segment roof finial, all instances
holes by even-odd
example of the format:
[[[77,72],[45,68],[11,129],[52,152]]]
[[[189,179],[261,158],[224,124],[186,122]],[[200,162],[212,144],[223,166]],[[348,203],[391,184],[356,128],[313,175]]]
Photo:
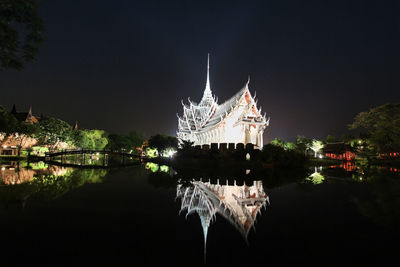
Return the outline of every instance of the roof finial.
[[[250,75],[248,75],[248,77],[247,86],[250,82]]]
[[[211,90],[210,85],[210,76],[209,72],[210,66],[210,55],[208,52],[207,69],[207,76],[206,85],[204,91],[203,96],[199,104],[201,106],[206,106],[211,105],[214,101]]]
[[[206,86],[205,90],[207,90],[211,91],[210,84],[209,74],[209,70],[210,66],[209,67],[210,57],[210,53],[208,53],[207,68],[207,77]]]

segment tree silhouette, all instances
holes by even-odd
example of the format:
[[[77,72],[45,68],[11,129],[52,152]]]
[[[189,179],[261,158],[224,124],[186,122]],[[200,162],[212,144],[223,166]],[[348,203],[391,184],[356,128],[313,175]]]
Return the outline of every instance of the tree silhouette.
[[[39,46],[42,42],[42,32],[43,30],[42,21],[38,13],[38,5],[37,0],[0,0],[0,70],[11,69],[15,69],[19,70],[23,69],[25,63],[34,61],[39,50]]]

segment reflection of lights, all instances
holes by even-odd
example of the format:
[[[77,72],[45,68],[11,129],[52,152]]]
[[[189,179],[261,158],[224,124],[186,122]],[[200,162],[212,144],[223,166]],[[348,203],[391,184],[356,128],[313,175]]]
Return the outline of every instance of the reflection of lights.
[[[360,177],[359,180],[362,181],[363,179],[364,178]]]
[[[311,181],[314,184],[321,184],[323,183],[325,179],[319,172],[315,171],[314,173],[310,175],[310,177],[305,180],[307,180]]]
[[[163,172],[168,173],[169,171],[169,166],[163,165],[160,166],[160,171]]]
[[[146,162],[145,168],[151,170],[152,172],[156,172],[160,169],[159,168],[158,164],[150,162],[148,162],[147,164]]]
[[[321,160],[323,158],[322,154],[320,154],[319,157]]]
[[[159,166],[158,164],[151,162],[147,162],[145,166],[145,168],[153,172],[157,172],[159,171],[167,173],[169,173],[170,169],[169,166],[165,165],[163,165]]]
[[[174,150],[174,149],[170,149],[165,151],[162,153],[162,156],[167,157],[172,157],[177,151]]]
[[[5,167],[2,167],[1,170],[4,171],[5,169]]]

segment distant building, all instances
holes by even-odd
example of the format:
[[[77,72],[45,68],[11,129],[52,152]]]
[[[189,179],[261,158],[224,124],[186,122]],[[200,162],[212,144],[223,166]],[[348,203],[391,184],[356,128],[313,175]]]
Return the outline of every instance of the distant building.
[[[78,121],[75,121],[75,123],[73,127],[72,125],[72,130],[78,131],[76,130],[80,129],[78,127]]]
[[[342,142],[339,142],[335,143],[328,143],[324,146],[323,151],[326,157],[333,159],[346,160],[354,160],[355,158],[355,153],[351,146]]]
[[[267,121],[265,114],[261,115],[261,108],[257,108],[257,102],[251,94],[248,86],[249,80],[242,89],[229,99],[222,104],[218,104],[216,97],[212,95],[209,76],[209,60],[208,58],[207,73],[207,80],[203,96],[199,104],[193,102],[189,100],[189,105],[184,104],[182,100],[183,112],[182,117],[178,116],[178,128],[177,135],[179,140],[185,140],[194,142],[194,145],[199,145],[215,143],[234,143],[236,144],[241,143],[246,144],[251,143],[255,145],[255,148],[262,148],[263,144],[263,134],[265,129],[269,124],[269,117]]]
[[[38,141],[34,138],[25,138],[23,144],[21,144],[17,141],[18,133],[13,134],[8,136],[0,132],[0,155],[14,156],[18,154],[18,146],[21,146],[21,150],[22,149],[35,145]],[[29,124],[34,124],[39,122],[40,118],[34,116],[32,112],[32,108],[30,106],[28,112],[17,112],[15,104],[14,104],[10,113],[19,121]]]
[[[19,121],[33,124],[38,122],[40,118],[37,117],[32,114],[32,109],[30,106],[28,112],[17,112],[15,104],[14,104],[10,113]]]

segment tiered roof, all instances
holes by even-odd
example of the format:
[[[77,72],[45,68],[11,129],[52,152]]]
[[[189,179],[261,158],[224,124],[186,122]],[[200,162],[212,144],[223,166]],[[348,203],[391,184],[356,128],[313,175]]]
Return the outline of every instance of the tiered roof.
[[[257,102],[251,94],[249,87],[250,78],[243,88],[233,96],[222,104],[218,105],[216,97],[212,95],[212,92],[210,87],[209,72],[209,58],[208,56],[207,73],[207,80],[203,96],[199,104],[197,104],[189,100],[189,105],[184,104],[182,100],[183,110],[183,117],[178,116],[178,137],[180,132],[183,133],[191,133],[195,132],[199,133],[210,130],[222,122],[239,106],[245,104],[247,105],[247,114],[251,113],[254,115],[250,117],[241,117],[237,123],[243,122],[246,123],[260,124],[268,126],[270,121],[266,119],[266,115],[261,115],[261,110],[257,106]]]

